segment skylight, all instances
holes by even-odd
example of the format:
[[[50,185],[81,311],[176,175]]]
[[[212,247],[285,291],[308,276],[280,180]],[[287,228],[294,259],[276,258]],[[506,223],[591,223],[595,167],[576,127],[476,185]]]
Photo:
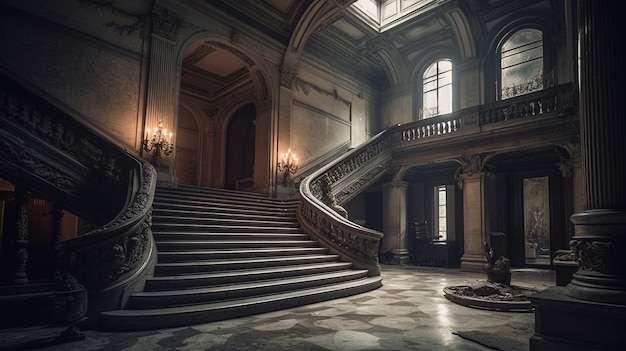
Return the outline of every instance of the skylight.
[[[350,6],[351,13],[353,13],[367,24],[379,32],[383,32],[419,15],[437,6],[437,0],[358,0]]]

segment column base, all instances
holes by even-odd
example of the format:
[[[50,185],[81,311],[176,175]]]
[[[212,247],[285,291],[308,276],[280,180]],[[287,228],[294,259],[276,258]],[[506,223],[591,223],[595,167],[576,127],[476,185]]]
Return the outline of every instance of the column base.
[[[409,250],[403,249],[394,249],[390,251],[393,253],[392,262],[392,264],[397,264],[399,265],[404,264],[408,264],[410,256],[409,255]]]
[[[626,349],[626,336],[623,330],[626,320],[626,306],[580,300],[571,297],[565,294],[565,288],[557,286],[549,288],[542,292],[528,296],[535,308],[535,333],[530,339],[530,351],[566,350],[579,351],[622,350]]]
[[[484,273],[485,271],[485,266],[487,262],[486,258],[482,255],[468,254],[464,254],[461,259],[460,267],[461,271],[475,272],[479,272]]]
[[[578,269],[571,282],[565,289],[565,294],[573,298],[611,304],[626,305],[626,255],[626,212],[621,210],[599,209],[595,210],[588,210],[571,216],[571,220],[574,225],[574,235],[570,243],[578,264]]]

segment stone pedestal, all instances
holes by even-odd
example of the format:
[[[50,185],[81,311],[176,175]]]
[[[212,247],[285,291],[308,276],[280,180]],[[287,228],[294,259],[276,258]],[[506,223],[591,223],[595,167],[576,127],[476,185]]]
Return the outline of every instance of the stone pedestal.
[[[543,292],[528,296],[535,308],[535,333],[530,339],[530,349],[534,351],[551,351],[560,350],[575,351],[626,350],[626,333],[624,333],[624,325],[626,325],[626,306],[586,301],[569,297],[565,293],[565,287],[551,287]]]

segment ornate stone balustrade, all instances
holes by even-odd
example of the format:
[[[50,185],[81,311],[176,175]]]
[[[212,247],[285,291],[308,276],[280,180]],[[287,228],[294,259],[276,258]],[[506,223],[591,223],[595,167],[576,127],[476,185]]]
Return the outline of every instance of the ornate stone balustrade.
[[[479,119],[480,126],[484,125],[521,118],[552,114],[564,114],[571,110],[575,105],[575,93],[572,84],[564,84],[555,87],[508,99],[487,105],[484,105],[480,112]]]
[[[402,127],[400,132],[401,134],[399,139],[403,141],[412,141],[427,138],[432,136],[452,133],[461,130],[462,124],[462,116],[457,113],[450,114],[434,117],[421,120],[411,123]]]
[[[342,209],[337,203],[338,199],[342,201],[349,194],[374,181],[386,172],[390,156],[391,137],[393,133],[383,132],[359,147],[347,153],[333,163],[315,172],[303,180],[300,186],[301,200],[298,213],[299,221],[307,231],[324,243],[334,252],[353,262],[357,268],[367,269],[372,277],[380,274],[380,266],[378,260],[379,243],[383,233],[363,227],[352,222],[340,214]]]
[[[81,236],[58,243],[51,251],[59,256],[60,270],[65,276],[74,276],[89,292],[89,315],[103,310],[120,308],[126,290],[141,284],[142,276],[150,271],[155,257],[154,245],[151,232],[151,211],[156,181],[156,170],[141,159],[122,150],[75,119],[8,78],[0,75],[0,176],[18,186],[52,201],[56,208],[63,208],[90,222],[95,229]]]

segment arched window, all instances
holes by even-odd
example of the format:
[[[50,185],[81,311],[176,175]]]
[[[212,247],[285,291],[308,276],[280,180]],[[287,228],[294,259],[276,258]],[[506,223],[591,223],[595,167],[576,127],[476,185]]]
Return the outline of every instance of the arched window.
[[[535,29],[526,28],[517,31],[505,41],[500,50],[500,85],[499,94],[501,99],[505,99],[529,93],[534,91],[541,90],[550,85],[549,80],[551,77],[546,76],[544,68],[544,58],[543,35],[542,31]]]
[[[422,119],[452,112],[452,63],[450,59],[445,59],[434,62],[426,69],[423,75],[423,93],[422,108],[420,114]]]

